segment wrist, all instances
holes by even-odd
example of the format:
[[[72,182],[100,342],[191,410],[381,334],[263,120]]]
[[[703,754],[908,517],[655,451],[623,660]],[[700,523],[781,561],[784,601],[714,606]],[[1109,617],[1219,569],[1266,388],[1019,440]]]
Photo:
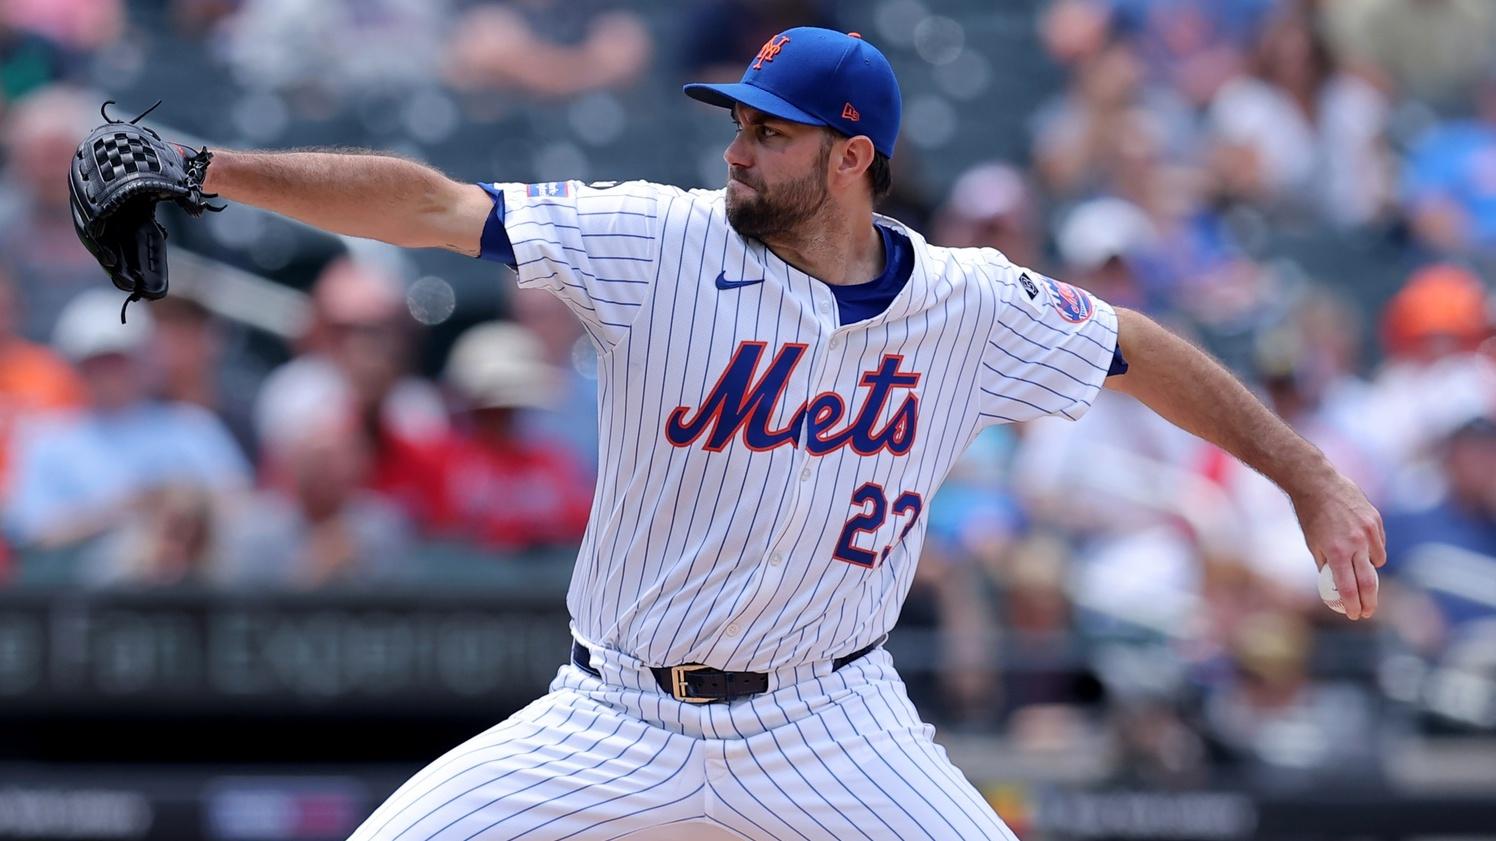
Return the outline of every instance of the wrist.
[[[206,167],[203,176],[202,186],[205,192],[221,194],[225,193],[225,170],[231,168],[233,153],[220,150],[211,151],[204,147],[202,151],[207,152],[211,159],[212,166]]]
[[[1303,502],[1322,497],[1341,481],[1340,474],[1327,458],[1316,449],[1310,456],[1295,461],[1289,473],[1276,483],[1288,495],[1296,508]]]
[[[255,153],[203,146],[198,153],[211,158],[211,165],[204,168],[203,191],[216,194],[233,201],[245,201],[248,197],[246,192],[255,192],[257,181]]]

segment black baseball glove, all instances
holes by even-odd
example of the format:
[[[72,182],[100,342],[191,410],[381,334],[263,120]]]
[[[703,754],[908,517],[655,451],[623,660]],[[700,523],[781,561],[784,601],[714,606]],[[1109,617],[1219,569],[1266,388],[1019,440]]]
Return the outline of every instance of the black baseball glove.
[[[161,201],[173,201],[193,216],[224,209],[205,201],[215,195],[203,193],[202,186],[212,155],[204,148],[197,151],[161,140],[155,131],[135,124],[157,105],[128,122],[113,120],[106,111],[112,100],[100,108],[105,124],[93,130],[78,148],[70,169],[69,187],[75,231],[84,245],[96,258],[118,288],[129,293],[124,306],[142,298],[153,300],[166,296],[168,284],[164,229],[155,219],[155,207]]]

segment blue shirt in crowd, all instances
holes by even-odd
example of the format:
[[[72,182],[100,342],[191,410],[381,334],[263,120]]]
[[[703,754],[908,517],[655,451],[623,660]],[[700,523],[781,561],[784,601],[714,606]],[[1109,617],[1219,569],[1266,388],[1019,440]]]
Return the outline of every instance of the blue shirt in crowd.
[[[22,545],[132,502],[141,492],[175,482],[216,489],[250,486],[251,469],[224,424],[208,410],[186,404],[143,403],[116,411],[63,413],[40,417],[29,423],[15,441],[13,470],[1,522],[8,536]]]

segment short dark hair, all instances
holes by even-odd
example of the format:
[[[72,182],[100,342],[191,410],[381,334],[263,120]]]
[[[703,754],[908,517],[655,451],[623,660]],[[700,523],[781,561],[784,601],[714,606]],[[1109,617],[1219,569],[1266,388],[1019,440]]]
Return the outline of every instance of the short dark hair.
[[[875,152],[874,158],[867,171],[871,181],[873,201],[877,202],[886,197],[891,191],[892,183],[891,163],[889,157],[880,152]]]

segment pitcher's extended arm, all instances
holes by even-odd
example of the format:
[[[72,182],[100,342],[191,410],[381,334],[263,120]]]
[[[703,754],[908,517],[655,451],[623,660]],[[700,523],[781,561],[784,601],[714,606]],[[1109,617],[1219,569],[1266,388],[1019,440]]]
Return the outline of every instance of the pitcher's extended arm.
[[[213,161],[208,170],[204,189],[227,199],[279,213],[333,233],[375,239],[407,248],[444,248],[477,257],[484,225],[493,208],[493,200],[477,185],[460,183],[421,163],[389,155],[354,150],[338,151],[243,152],[213,149]]]
[[[1118,307],[1118,343],[1130,367],[1126,374],[1107,378],[1106,386],[1133,396],[1172,423],[1224,449],[1277,484],[1292,500],[1308,545],[1318,564],[1330,567],[1350,619],[1370,617],[1378,606],[1375,568],[1385,564],[1385,539],[1381,517],[1358,488],[1338,472],[1323,454],[1264,406],[1220,364],[1197,348],[1138,313]]]

